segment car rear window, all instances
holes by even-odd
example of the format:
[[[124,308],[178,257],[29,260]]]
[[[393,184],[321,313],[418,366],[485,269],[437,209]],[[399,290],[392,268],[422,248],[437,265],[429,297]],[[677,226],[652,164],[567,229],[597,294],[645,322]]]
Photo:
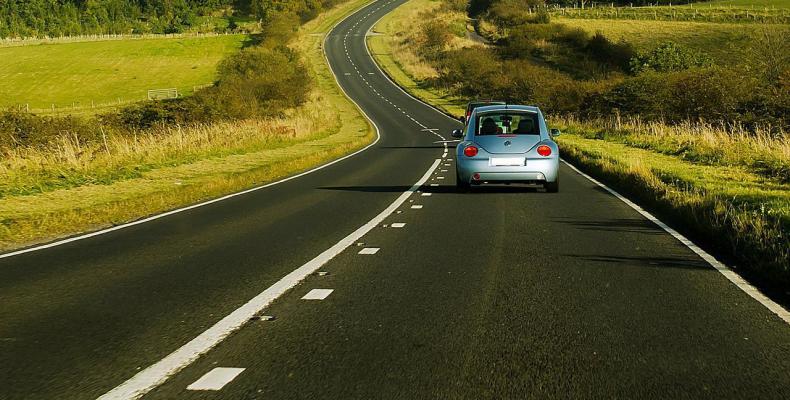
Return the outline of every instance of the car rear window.
[[[540,130],[539,119],[537,113],[506,111],[508,112],[490,112],[479,115],[476,121],[476,135],[499,135],[504,134],[527,135],[540,135]]]

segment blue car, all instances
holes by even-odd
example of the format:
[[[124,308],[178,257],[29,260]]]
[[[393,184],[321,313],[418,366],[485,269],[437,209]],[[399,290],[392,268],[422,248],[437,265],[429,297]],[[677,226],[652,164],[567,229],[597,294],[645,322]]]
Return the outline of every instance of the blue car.
[[[547,192],[556,193],[559,188],[559,148],[552,138],[560,133],[555,129],[549,131],[542,113],[538,107],[518,105],[492,105],[474,109],[464,130],[454,130],[452,136],[461,140],[456,149],[457,188],[462,191],[468,190],[471,186],[489,183],[515,183],[536,184],[544,186]]]

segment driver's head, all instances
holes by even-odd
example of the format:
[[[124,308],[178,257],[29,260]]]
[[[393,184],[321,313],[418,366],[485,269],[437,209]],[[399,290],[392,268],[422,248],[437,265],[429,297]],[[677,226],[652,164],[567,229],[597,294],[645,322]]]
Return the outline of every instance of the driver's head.
[[[485,128],[495,128],[496,126],[496,124],[492,117],[488,117],[484,119],[482,125]]]

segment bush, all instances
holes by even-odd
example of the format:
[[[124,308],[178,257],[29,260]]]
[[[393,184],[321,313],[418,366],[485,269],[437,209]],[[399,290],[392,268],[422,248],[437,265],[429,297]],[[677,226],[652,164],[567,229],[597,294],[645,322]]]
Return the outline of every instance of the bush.
[[[593,99],[591,106],[586,112],[584,116],[593,117],[610,114],[615,109],[624,114],[639,115],[646,119],[663,119],[667,113],[667,105],[666,101],[669,97],[669,89],[666,84],[665,75],[652,71],[648,71],[638,76],[627,79],[617,84]]]
[[[637,74],[649,70],[660,72],[668,72],[679,71],[695,67],[704,67],[712,65],[711,59],[705,55],[701,53],[687,49],[680,45],[670,41],[659,46],[648,53],[639,54],[631,59],[630,64],[630,69],[632,73]]]
[[[8,149],[18,147],[44,147],[57,138],[65,134],[76,136],[88,140],[93,140],[100,135],[100,130],[93,127],[84,120],[72,117],[39,117],[23,111],[6,111],[0,113],[0,148]]]
[[[563,25],[557,25],[557,33],[553,35],[554,36],[548,39],[553,42],[570,46],[576,49],[582,49],[586,47],[590,39],[589,33],[579,28],[568,28]]]
[[[508,36],[500,40],[499,45],[499,49],[503,57],[508,58],[527,58],[537,55],[539,46],[536,44],[541,41],[554,41],[568,30],[564,25],[558,24],[525,24],[514,28],[510,32]]]
[[[538,5],[543,5],[543,0],[496,0],[489,8],[485,17],[496,25],[499,31],[503,33],[525,24],[545,24],[550,22],[550,14],[544,9],[537,10]],[[532,12],[533,8],[537,11]]]
[[[616,108],[624,114],[638,115],[646,119],[665,120],[676,122],[687,120],[704,120],[712,122],[733,123],[741,120],[744,107],[753,101],[753,96],[757,91],[754,80],[742,78],[734,71],[716,67],[696,68],[668,73],[649,71],[623,81],[596,99],[592,113],[606,115]]]
[[[448,23],[442,20],[430,20],[422,25],[419,39],[418,54],[425,60],[433,60],[441,57],[441,54],[454,36]]]
[[[630,61],[635,57],[635,50],[630,44],[624,41],[613,43],[601,33],[598,32],[588,41],[585,47],[585,52],[598,62],[620,69],[624,71],[628,71],[630,65]]]
[[[463,12],[467,11],[470,3],[466,0],[445,0],[443,3],[443,7],[445,10]]]
[[[507,75],[502,73],[502,65],[493,51],[479,47],[473,47],[467,49],[450,51],[446,53],[440,64],[438,84],[459,95],[469,97],[500,98],[508,92],[509,83]]]
[[[187,124],[232,119],[240,119],[256,116],[270,116],[279,114],[287,108],[298,106],[306,101],[311,83],[306,68],[302,65],[293,51],[285,47],[269,48],[257,46],[248,48],[224,60],[218,68],[219,79],[214,86],[200,91],[190,97],[178,99],[144,103],[125,108],[116,114],[102,115],[102,121],[121,128],[146,129],[159,124]]]
[[[740,105],[749,102],[755,87],[754,82],[746,78],[739,76],[734,71],[720,68],[703,68],[672,73],[667,76],[666,82],[669,87],[669,96],[666,100],[671,119],[675,121],[686,120],[701,120],[728,122],[738,122]]]

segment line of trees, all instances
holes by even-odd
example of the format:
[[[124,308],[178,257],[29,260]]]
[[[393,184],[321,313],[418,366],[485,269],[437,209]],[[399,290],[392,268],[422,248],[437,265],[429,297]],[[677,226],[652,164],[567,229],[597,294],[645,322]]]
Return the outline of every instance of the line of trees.
[[[179,33],[194,25],[198,16],[207,15],[221,8],[234,5],[235,0],[5,0],[0,2],[0,38],[17,37],[69,36],[91,34],[169,33]]]
[[[337,0],[0,0],[0,38],[89,35],[96,34],[134,34],[151,33],[158,34],[183,32],[196,25],[199,17],[213,14],[220,10],[231,11],[237,17],[252,17],[266,25],[286,19],[299,23],[310,20],[323,10],[337,3]]]

